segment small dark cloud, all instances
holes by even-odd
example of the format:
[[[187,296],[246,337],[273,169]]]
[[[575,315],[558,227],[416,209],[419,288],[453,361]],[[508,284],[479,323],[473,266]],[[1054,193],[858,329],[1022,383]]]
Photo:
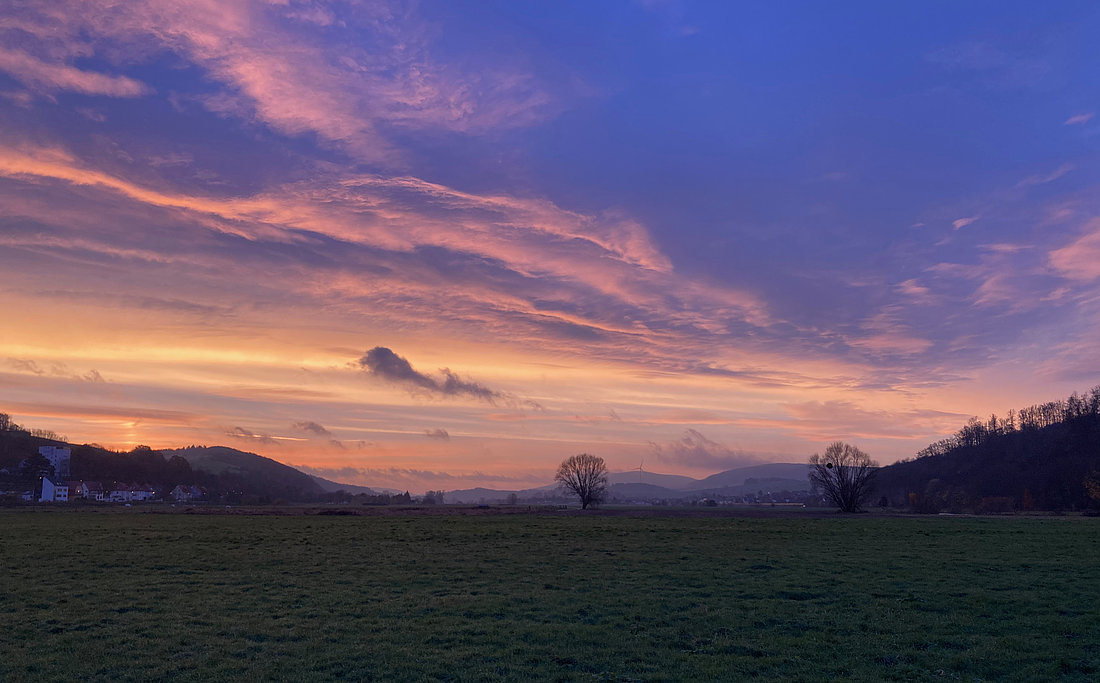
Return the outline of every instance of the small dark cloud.
[[[450,436],[449,432],[445,429],[441,428],[437,428],[432,430],[425,430],[425,433],[429,438],[443,440],[449,440]]]
[[[34,361],[30,360],[11,358],[7,358],[5,363],[17,371],[25,372],[41,376],[45,374],[45,370],[41,369]]]
[[[238,426],[225,431],[226,435],[234,438],[254,440],[266,444],[276,444],[277,441],[268,435],[253,432],[242,427]]]
[[[374,347],[359,359],[359,365],[367,370],[373,376],[393,382],[406,384],[435,392],[442,392],[441,386],[435,380],[413,369],[409,362],[386,347]]]
[[[85,373],[81,374],[69,368],[66,364],[59,362],[53,362],[44,367],[29,359],[6,358],[4,363],[17,371],[36,375],[57,377],[95,383],[106,383],[104,378],[97,370],[92,369]]]
[[[470,396],[493,404],[498,400],[511,403],[515,400],[503,392],[499,392],[473,381],[463,379],[449,369],[443,368],[438,379],[415,370],[407,360],[385,347],[374,347],[359,359],[358,364],[373,377],[405,386],[410,389],[422,391],[441,396]]]
[[[757,457],[739,450],[734,450],[708,438],[695,429],[686,429],[680,439],[662,444],[650,442],[653,454],[662,461],[700,469],[709,468],[729,469],[756,464],[761,461]]]
[[[494,399],[501,397],[501,394],[475,382],[463,380],[449,369],[443,368],[441,372],[444,378],[441,387],[442,393],[447,395],[466,394],[492,403]]]
[[[332,437],[331,432],[317,422],[311,421],[301,421],[293,423],[292,428],[298,431],[321,437]]]

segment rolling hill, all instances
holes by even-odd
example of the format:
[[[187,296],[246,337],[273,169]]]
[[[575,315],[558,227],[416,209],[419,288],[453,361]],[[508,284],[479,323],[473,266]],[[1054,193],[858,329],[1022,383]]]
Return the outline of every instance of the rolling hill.
[[[374,489],[362,486],[336,482],[319,477],[315,475],[309,475],[324,491],[332,493],[343,491],[352,494],[378,495],[382,493],[386,493],[397,492],[392,489]]]
[[[694,488],[699,484],[698,480],[687,476],[662,474],[648,471],[641,471],[634,470],[632,471],[610,473],[608,477],[610,484],[643,484],[656,486],[672,490],[684,490]]]
[[[269,458],[227,447],[193,447],[161,450],[165,457],[179,455],[188,461],[193,469],[216,475],[223,486],[231,487],[244,494],[299,501],[314,500],[325,492],[324,488],[305,473]]]
[[[773,479],[796,480],[801,484],[800,488],[808,487],[807,481],[810,465],[802,463],[766,463],[727,470],[710,476],[699,481],[692,489],[705,490],[744,485],[750,479]]]

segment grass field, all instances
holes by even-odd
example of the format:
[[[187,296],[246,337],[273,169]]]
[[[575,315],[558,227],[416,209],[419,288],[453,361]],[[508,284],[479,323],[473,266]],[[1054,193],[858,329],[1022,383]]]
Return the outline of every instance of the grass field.
[[[173,679],[598,680],[734,680],[748,678],[795,680],[1098,680],[1100,674],[1100,519],[797,517],[758,518],[525,514],[498,515],[278,516],[147,514],[136,508],[126,513],[12,511],[0,513],[0,681],[73,678],[121,680]]]

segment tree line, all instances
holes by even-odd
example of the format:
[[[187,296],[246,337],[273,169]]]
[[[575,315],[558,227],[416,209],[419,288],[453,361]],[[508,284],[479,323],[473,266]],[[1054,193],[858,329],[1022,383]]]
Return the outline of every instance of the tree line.
[[[1082,395],[1075,393],[1064,400],[1050,401],[1011,411],[1003,417],[994,415],[985,421],[973,419],[952,436],[932,444],[918,453],[918,457],[883,468],[877,474],[877,490],[892,506],[908,506],[920,512],[957,512],[974,511],[1003,512],[1015,510],[1082,510],[1100,506],[1100,389],[1099,385]]]
[[[1086,417],[1100,417],[1100,384],[1081,395],[1075,392],[1063,400],[1056,400],[1008,411],[1007,415],[1000,417],[993,413],[985,422],[974,416],[954,434],[944,439],[934,442],[917,453],[916,458],[942,455],[960,448],[981,446],[998,437],[1018,432],[1036,431],[1044,428]]]

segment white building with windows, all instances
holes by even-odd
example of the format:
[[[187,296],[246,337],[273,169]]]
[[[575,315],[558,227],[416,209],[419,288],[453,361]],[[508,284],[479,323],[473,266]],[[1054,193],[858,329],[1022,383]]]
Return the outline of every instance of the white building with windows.
[[[42,477],[42,491],[38,502],[68,502],[69,498],[69,486],[65,483],[60,483],[56,484],[46,477]]]
[[[68,481],[70,474],[71,449],[65,447],[49,446],[40,446],[39,451],[40,455],[44,456],[50,462],[54,469],[54,476],[57,481]]]

